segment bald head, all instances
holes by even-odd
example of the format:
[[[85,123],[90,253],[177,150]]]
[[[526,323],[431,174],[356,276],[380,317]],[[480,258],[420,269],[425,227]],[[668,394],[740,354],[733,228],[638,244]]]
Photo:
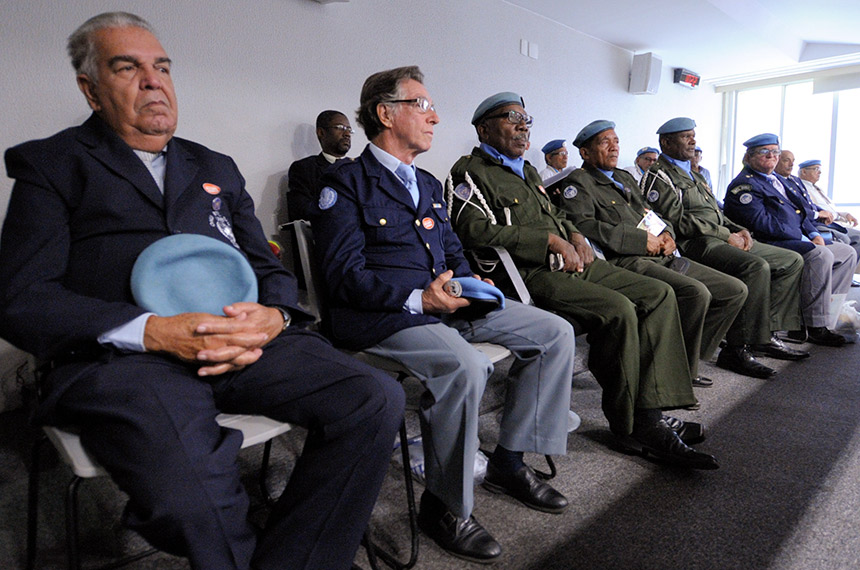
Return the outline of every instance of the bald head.
[[[795,158],[792,152],[788,150],[782,150],[777,164],[774,170],[778,174],[782,176],[787,177],[791,175],[794,166]]]

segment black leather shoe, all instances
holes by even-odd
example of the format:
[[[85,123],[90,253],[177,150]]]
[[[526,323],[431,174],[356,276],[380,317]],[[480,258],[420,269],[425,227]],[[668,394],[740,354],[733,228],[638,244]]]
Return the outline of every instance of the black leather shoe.
[[[728,346],[721,350],[716,362],[717,366],[737,373],[743,375],[766,379],[776,375],[776,371],[756,361],[749,349],[745,346],[733,347],[735,346]]]
[[[846,340],[843,336],[831,331],[825,327],[806,327],[807,337],[807,342],[824,346],[839,347],[846,344]]]
[[[692,386],[695,387],[705,387],[705,388],[713,386],[713,380],[709,378],[702,376],[697,376],[692,379]]]
[[[503,493],[511,496],[530,508],[547,513],[561,513],[569,503],[565,497],[546,482],[538,478],[532,469],[525,465],[513,473],[506,474],[502,473],[489,462],[487,466],[487,470],[483,485],[488,490],[495,493]]]
[[[696,469],[713,470],[719,467],[717,460],[712,455],[695,450],[684,443],[676,432],[671,429],[664,419],[657,423],[645,426],[635,426],[632,435],[632,439],[640,444],[642,455],[651,455],[661,460],[674,465]]]
[[[672,429],[687,446],[702,443],[705,439],[705,430],[703,425],[699,423],[680,420],[671,416],[663,415],[662,419],[666,422],[670,429]]]
[[[771,339],[769,343],[757,345],[751,345],[750,350],[753,354],[763,356],[784,360],[794,361],[807,358],[811,355],[807,352],[790,348],[780,339],[776,335],[772,335]]]
[[[466,519],[458,517],[449,511],[440,499],[425,490],[421,498],[418,522],[420,529],[443,549],[453,555],[474,562],[486,564],[494,562],[501,554],[501,548],[499,544],[478,522],[473,515]]]

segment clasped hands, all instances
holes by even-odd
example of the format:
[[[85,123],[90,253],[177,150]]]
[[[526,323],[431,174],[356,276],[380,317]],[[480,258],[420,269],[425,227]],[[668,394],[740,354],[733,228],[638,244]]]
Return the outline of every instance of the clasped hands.
[[[257,361],[262,354],[262,348],[283,330],[283,314],[277,309],[250,302],[240,302],[224,307],[225,316],[218,316],[206,313],[184,313],[169,317],[151,316],[147,321],[144,333],[144,346],[148,352],[160,352],[170,354],[184,361],[201,363],[197,375],[204,376],[216,375],[241,369]]]
[[[594,260],[594,251],[588,243],[583,235],[579,233],[572,233],[568,241],[556,234],[549,234],[548,241],[548,248],[550,252],[561,254],[564,262],[562,270],[568,272],[583,272]]]

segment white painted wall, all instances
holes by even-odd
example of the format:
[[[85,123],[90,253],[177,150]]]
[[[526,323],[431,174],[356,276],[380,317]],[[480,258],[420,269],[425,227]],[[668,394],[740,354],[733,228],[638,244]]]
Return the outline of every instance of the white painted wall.
[[[86,19],[100,12],[120,9],[136,13],[153,23],[174,65],[180,112],[179,135],[233,156],[244,174],[266,232],[274,233],[280,183],[291,162],[319,151],[312,126],[317,113],[327,107],[342,110],[352,118],[364,79],[373,71],[417,63],[426,74],[426,84],[441,116],[433,148],[416,163],[443,179],[451,165],[477,142],[469,121],[476,106],[484,97],[499,91],[519,91],[535,121],[528,158],[540,169],[544,164],[539,148],[551,138],[572,139],[581,127],[598,117],[614,120],[622,143],[621,167],[631,164],[636,149],[647,144],[656,146],[655,128],[674,115],[692,116],[698,123],[699,144],[706,149],[704,165],[715,170],[719,137],[720,99],[707,84],[693,91],[672,84],[672,69],[664,69],[658,95],[632,95],[626,92],[632,53],[605,43],[500,0],[361,0],[323,5],[311,0],[198,1],[184,0],[78,0],[74,2],[4,0],[0,6],[0,105],[6,110],[0,119],[0,149],[81,123],[89,113],[64,50],[67,36]],[[4,218],[12,181],[0,176],[0,217]],[[539,45],[539,60],[519,54],[521,37]],[[353,156],[360,152],[366,141],[360,131],[353,139]]]

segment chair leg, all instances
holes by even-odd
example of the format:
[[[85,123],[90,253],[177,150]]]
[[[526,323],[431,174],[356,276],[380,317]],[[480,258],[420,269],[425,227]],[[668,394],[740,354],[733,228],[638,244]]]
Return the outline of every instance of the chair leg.
[[[404,563],[399,561],[391,554],[381,549],[371,541],[369,528],[365,533],[363,542],[367,553],[369,562],[373,570],[378,570],[376,558],[380,558],[386,565],[395,570],[407,570],[415,566],[418,557],[419,541],[419,532],[413,480],[412,481],[411,462],[408,446],[408,436],[404,419],[400,428],[400,442],[407,501],[408,517],[410,525],[411,541],[411,554],[409,560]]]
[[[81,570],[80,555],[78,547],[78,490],[82,479],[78,476],[74,476],[67,487],[66,498],[66,541],[68,565],[69,570]]]
[[[43,433],[34,440],[33,446],[30,471],[28,481],[28,499],[26,561],[26,570],[33,570],[35,566],[38,531],[38,504],[40,461],[40,454],[43,443],[47,440],[47,436]]]
[[[276,500],[271,494],[267,485],[267,475],[271,451],[272,441],[271,439],[264,443],[263,455],[259,478],[259,483],[263,499],[268,506],[273,506]]]

